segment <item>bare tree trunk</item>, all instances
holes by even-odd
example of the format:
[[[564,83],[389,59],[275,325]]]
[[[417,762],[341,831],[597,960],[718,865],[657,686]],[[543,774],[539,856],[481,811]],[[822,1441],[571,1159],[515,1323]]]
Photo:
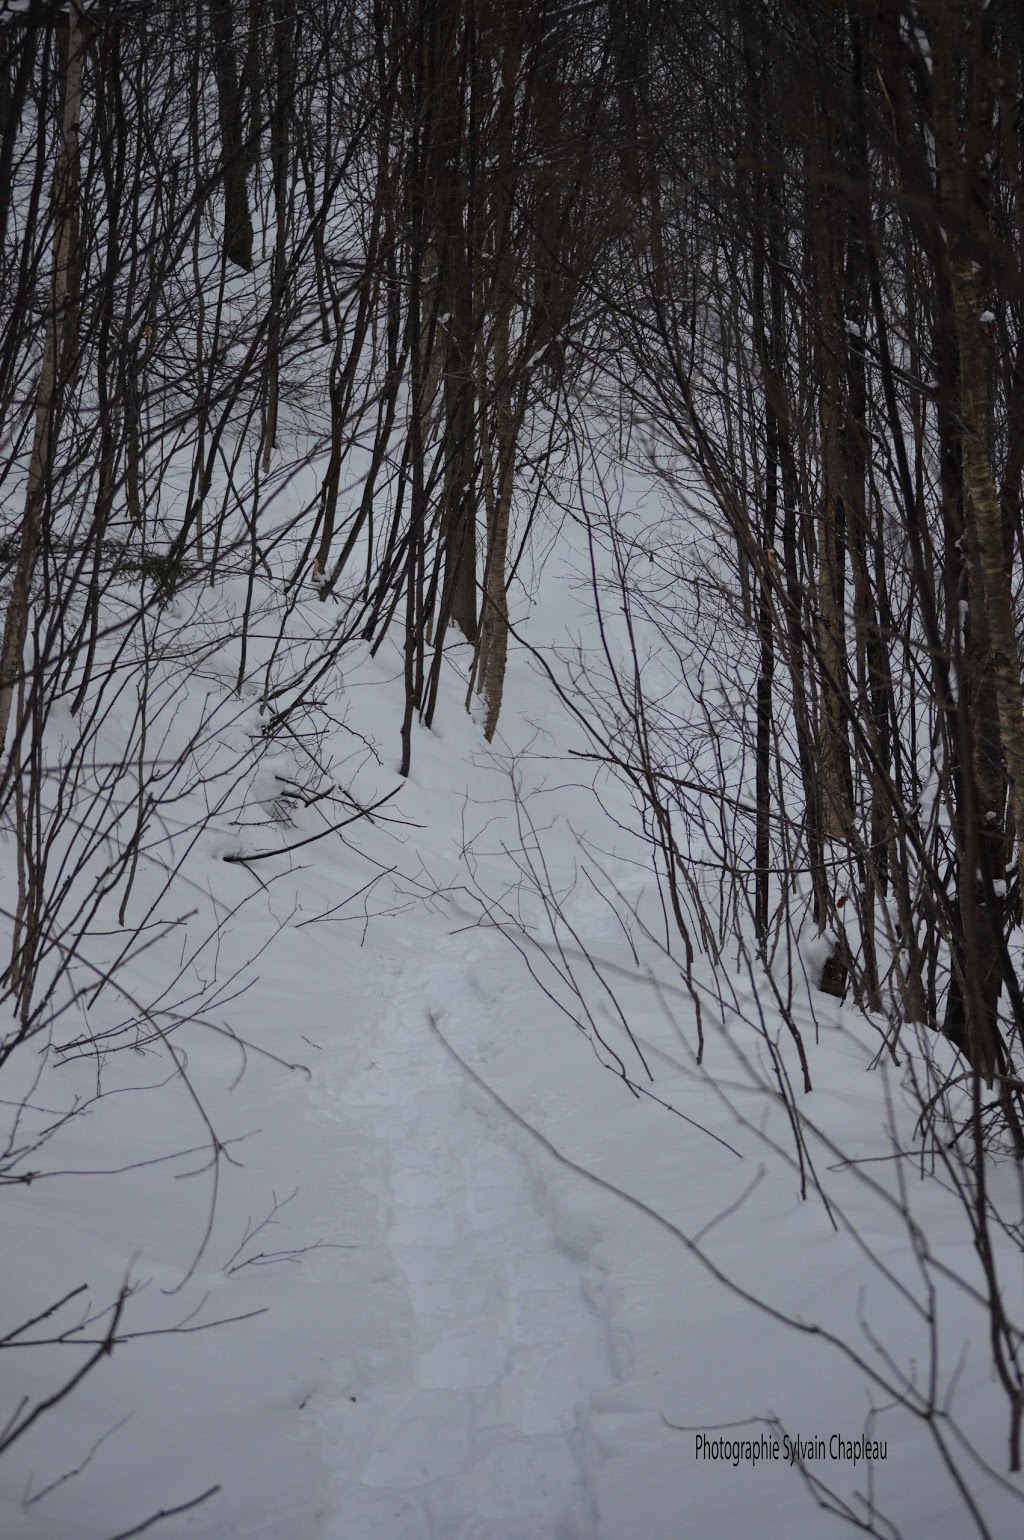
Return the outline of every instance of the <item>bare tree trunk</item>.
[[[234,37],[232,0],[209,0],[210,27],[214,51],[214,63],[222,144],[225,209],[224,218],[224,251],[227,259],[245,271],[251,271],[253,264],[253,229],[247,187],[248,157],[246,151]]]
[[[937,13],[933,47],[935,137],[943,204],[948,227],[948,278],[958,365],[958,413],[964,532],[959,544],[967,576],[967,623],[962,645],[964,707],[971,715],[971,780],[963,814],[960,886],[965,945],[973,955],[960,961],[964,980],[971,979],[970,990],[956,983],[951,993],[953,1034],[959,1025],[955,1007],[959,998],[971,1053],[990,1083],[1001,1057],[996,1010],[1001,986],[1000,939],[1003,905],[993,903],[998,882],[1005,888],[1003,818],[1008,778],[1012,821],[1019,849],[1024,851],[1024,700],[1000,504],[994,475],[992,449],[992,363],[987,338],[981,272],[973,257],[984,250],[988,227],[988,187],[984,161],[991,133],[992,103],[978,51],[982,39],[975,35],[967,110],[966,147],[963,151],[956,96],[956,16],[944,8]]]
[[[273,23],[275,74],[274,110],[271,128],[275,215],[275,242],[270,319],[268,329],[267,375],[263,459],[263,474],[269,473],[272,453],[277,444],[283,316],[286,293],[289,152],[290,148],[289,126],[293,108],[294,80],[294,55],[296,16],[292,0],[273,0]]]
[[[476,688],[484,703],[484,731],[487,741],[493,740],[501,707],[507,657],[508,629],[506,566],[519,423],[513,414],[510,342],[514,273],[513,230],[514,185],[512,174],[517,79],[521,54],[520,13],[516,6],[505,13],[506,29],[501,39],[500,97],[497,106],[497,173],[493,183],[495,264],[491,301],[494,411],[493,444],[489,436],[489,424],[483,423],[483,479],[488,512],[488,534],[480,634],[475,665]],[[486,400],[483,380],[480,399]]]
[[[54,185],[53,203],[55,224],[50,302],[46,322],[40,371],[36,389],[35,422],[18,554],[0,649],[0,750],[6,742],[14,690],[23,667],[24,646],[27,633],[30,592],[36,565],[48,472],[59,426],[59,413],[64,377],[78,345],[73,330],[66,325],[69,282],[78,264],[75,240],[79,226],[74,202],[78,176],[82,68],[84,44],[82,0],[73,0],[69,8],[64,65],[62,134]]]
[[[508,608],[506,584],[506,564],[514,477],[516,432],[511,403],[511,382],[509,370],[509,303],[502,302],[495,323],[494,360],[495,378],[495,428],[493,452],[489,444],[485,448],[484,485],[488,508],[488,539],[477,674],[479,692],[485,704],[484,735],[488,742],[494,738],[502,702],[508,643]]]
[[[818,275],[822,312],[817,330],[817,371],[819,388],[822,483],[817,545],[816,636],[820,668],[818,750],[821,785],[822,834],[826,839],[846,842],[851,832],[850,770],[843,697],[848,688],[848,669],[844,631],[843,578],[846,514],[841,435],[843,414],[838,365],[842,320],[840,298],[836,291],[839,275],[833,241],[827,237],[831,249],[823,255]]]

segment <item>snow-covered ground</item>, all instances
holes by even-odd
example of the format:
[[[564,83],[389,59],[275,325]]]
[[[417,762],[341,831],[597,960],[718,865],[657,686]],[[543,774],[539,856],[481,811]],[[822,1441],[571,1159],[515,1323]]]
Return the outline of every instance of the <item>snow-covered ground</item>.
[[[878,1030],[824,997],[794,1005],[812,1056],[813,1093],[797,1100],[836,1148],[807,1139],[832,1214],[812,1184],[803,1202],[784,1105],[772,1086],[771,1045],[795,1076],[795,1056],[777,1014],[762,1015],[742,962],[695,971],[707,1050],[697,1066],[695,1000],[657,936],[658,894],[627,791],[571,753],[587,745],[529,650],[513,648],[499,738],[489,748],[462,707],[469,649],[452,645],[434,729],[415,728],[411,777],[396,775],[402,663],[396,647],[351,647],[321,689],[316,754],[342,792],[365,806],[399,788],[375,818],[251,865],[224,858],[293,846],[352,809],[285,809],[278,792],[310,770],[301,742],[282,736],[261,756],[255,696],[234,695],[238,646],[199,654],[244,595],[227,586],[179,596],[167,623],[184,646],[157,681],[169,704],[151,739],[171,758],[195,735],[204,745],[148,835],[125,925],[147,924],[155,941],[120,966],[112,987],[74,1007],[97,1034],[156,1000],[178,1025],[168,1045],[156,1037],[51,1063],[28,1098],[40,1128],[74,1097],[106,1092],[21,1166],[44,1174],[6,1189],[0,1335],[85,1284],[33,1337],[70,1329],[131,1284],[117,1349],[0,1461],[0,1532],[6,1540],[110,1540],[162,1512],[153,1534],[214,1540],[744,1540],[751,1535],[824,1540],[849,1528],[817,1505],[799,1469],[785,1458],[699,1458],[697,1438],[811,1440],[807,1470],[859,1513],[875,1503],[909,1539],[956,1540],[974,1531],[927,1426],[892,1401],[898,1378],[955,1387],[959,1419],[998,1470],[1005,1470],[1006,1408],[988,1364],[984,1310],[919,1266],[895,1192],[923,1225],[933,1256],[973,1278],[970,1235],[955,1197],[890,1160],[892,1137],[912,1138],[904,1069],[874,1067]],[[599,649],[588,588],[585,532],[569,523],[533,588],[530,643]],[[45,1399],[89,1350],[62,1346],[3,1353],[0,1426],[25,1396]],[[1020,1534],[1019,1482],[972,1473],[971,1490],[995,1538]],[[340,611],[309,596],[289,619],[291,637],[312,648]],[[121,944],[101,912],[75,987],[112,960]],[[845,1461],[827,1447],[866,1436],[885,1441],[884,1459]],[[270,622],[250,643],[253,670],[273,645]],[[76,724],[53,717],[52,751]],[[935,1284],[939,1327],[921,1312]],[[836,1151],[879,1163],[850,1168]],[[37,1060],[16,1066],[29,1089]]]

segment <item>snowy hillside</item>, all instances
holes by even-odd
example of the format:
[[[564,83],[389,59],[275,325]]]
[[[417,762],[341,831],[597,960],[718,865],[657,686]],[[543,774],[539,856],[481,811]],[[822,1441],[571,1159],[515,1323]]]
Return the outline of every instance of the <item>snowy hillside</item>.
[[[576,757],[587,746],[534,658],[514,650],[502,731],[490,747],[461,707],[468,648],[449,648],[436,728],[416,731],[411,777],[395,777],[396,651],[354,647],[322,704],[316,758],[341,803],[304,808],[284,798],[310,774],[308,749],[258,738],[259,713],[231,688],[236,659],[203,643],[238,593],[185,592],[173,602],[161,757],[201,740],[203,777],[170,802],[143,848],[129,909],[140,939],[98,1002],[89,993],[120,941],[75,963],[76,1000],[60,1020],[60,1041],[75,1042],[86,1022],[97,1047],[59,1055],[32,1091],[20,1133],[26,1143],[76,1097],[104,1096],[26,1162],[47,1179],[7,1188],[5,1320],[19,1322],[51,1303],[55,1285],[86,1288],[46,1320],[44,1335],[96,1340],[124,1283],[123,1346],[13,1449],[3,1466],[3,1535],[102,1540],[217,1488],[203,1504],[161,1521],[167,1535],[605,1540],[751,1533],[821,1538],[845,1527],[819,1510],[793,1463],[698,1457],[697,1437],[881,1440],[883,1459],[808,1458],[805,1472],[856,1510],[872,1500],[910,1535],[961,1536],[965,1520],[928,1429],[892,1403],[895,1389],[936,1376],[982,1449],[1001,1439],[1002,1408],[982,1352],[984,1313],[937,1277],[936,1332],[904,1212],[926,1220],[929,1252],[970,1275],[969,1240],[956,1199],[887,1161],[893,1140],[913,1135],[901,1069],[869,1073],[879,1040],[861,1017],[821,998],[795,1008],[809,1044],[815,1090],[795,1103],[831,1143],[806,1135],[817,1182],[805,1202],[771,1062],[796,1075],[794,1048],[742,970],[694,974],[706,1045],[697,1068],[695,1002],[667,950],[649,859],[623,788]],[[569,523],[537,583],[531,626],[563,680],[562,654],[596,644],[579,579],[588,559],[583,530]],[[15,1360],[19,1392],[42,1400],[64,1371],[56,1348]],[[162,1025],[190,1016],[165,1043],[135,1023],[132,1052],[106,1052],[143,999]],[[971,1476],[994,1535],[1013,1533],[1011,1496]],[[289,639],[312,637],[338,613],[309,597],[289,617]],[[312,835],[397,790],[375,817],[303,846]],[[782,1323],[783,1314],[861,1355]],[[57,717],[48,740],[56,759],[66,725]],[[849,1170],[835,1152],[883,1162]]]

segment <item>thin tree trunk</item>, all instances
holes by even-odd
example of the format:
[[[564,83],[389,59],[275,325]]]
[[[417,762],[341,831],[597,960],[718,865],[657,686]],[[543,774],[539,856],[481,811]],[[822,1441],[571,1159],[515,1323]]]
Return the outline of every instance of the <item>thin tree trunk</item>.
[[[234,38],[233,0],[208,0],[223,156],[224,214],[224,251],[227,259],[245,271],[251,271],[253,264],[253,229],[247,186],[248,159],[244,140],[242,112]]]
[[[82,0],[73,0],[69,8],[64,67],[62,133],[54,186],[55,226],[50,304],[45,327],[41,367],[36,389],[35,422],[19,546],[0,650],[0,751],[6,742],[14,691],[23,666],[31,586],[36,565],[49,467],[58,431],[63,378],[69,363],[69,354],[77,350],[77,340],[66,325],[69,282],[79,259],[74,248],[78,225],[74,199],[78,178],[79,128],[84,40]]]
[[[275,93],[272,126],[272,164],[274,185],[275,233],[271,307],[268,329],[266,402],[264,427],[263,472],[269,474],[272,452],[277,448],[283,315],[286,293],[289,152],[290,148],[289,125],[293,107],[293,72],[295,13],[291,0],[273,0],[273,22],[275,73]]]

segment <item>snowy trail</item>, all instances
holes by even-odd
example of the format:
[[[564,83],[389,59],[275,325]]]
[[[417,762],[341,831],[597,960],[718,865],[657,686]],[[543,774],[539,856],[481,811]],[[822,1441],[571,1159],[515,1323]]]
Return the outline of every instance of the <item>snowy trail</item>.
[[[460,704],[432,730],[418,729],[413,771],[384,819],[260,869],[222,859],[227,850],[267,851],[294,838],[275,801],[279,777],[299,774],[283,754],[260,766],[239,815],[211,822],[170,900],[173,915],[204,904],[193,934],[215,937],[181,988],[216,990],[222,1012],[267,1059],[199,1026],[180,1032],[220,1135],[238,1158],[221,1166],[216,1227],[180,1300],[183,1275],[199,1244],[212,1182],[191,1102],[164,1091],[154,1055],[114,1058],[111,1086],[154,1085],[146,1097],[108,1095],[63,1147],[68,1168],[119,1169],[126,1151],[152,1151],[157,1127],[168,1157],[101,1185],[89,1210],[70,1180],[47,1187],[46,1229],[27,1191],[8,1193],[25,1262],[25,1298],[7,1310],[24,1321],[68,1264],[102,1306],[123,1279],[128,1235],[139,1285],[131,1327],[149,1327],[54,1416],[55,1446],[26,1439],[0,1488],[2,1540],[104,1540],[201,1492],[212,1495],[164,1525],[169,1540],[674,1540],[682,1536],[838,1539],[847,1523],[820,1510],[785,1461],[744,1469],[695,1458],[693,1432],[770,1415],[792,1432],[858,1435],[870,1408],[864,1378],[818,1344],[742,1305],[690,1256],[679,1234],[711,1234],[714,1262],[751,1292],[800,1317],[854,1319],[865,1280],[872,1320],[900,1362],[920,1349],[923,1331],[812,1203],[801,1204],[792,1169],[752,1132],[785,1115],[738,1074],[723,1023],[706,1012],[710,1065],[748,1121],[747,1133],[690,1065],[691,999],[656,948],[635,950],[607,893],[640,905],[650,878],[628,839],[583,844],[589,804],[550,750],[566,727],[545,689],[524,674],[517,689],[529,708],[504,756],[485,750]],[[816,1045],[816,1100],[850,1150],[878,1154],[879,1093],[863,1077],[877,1045],[838,1009]],[[964,1517],[939,1481],[921,1429],[887,1410],[888,1464],[876,1474],[906,1534],[960,1540]],[[631,1097],[594,1046],[595,1033],[628,1054],[627,1029],[656,1064],[658,1102]],[[379,742],[397,674],[388,660],[370,657],[347,689]],[[899,1256],[903,1235],[869,1193],[840,1187],[863,1233],[882,1238],[884,1256]],[[142,952],[131,988],[152,999],[179,965],[174,953]],[[963,1379],[983,1432],[1002,1426],[980,1356]],[[366,807],[395,785],[396,765],[372,754],[350,794]],[[238,754],[253,724],[225,694],[227,756]],[[863,1468],[821,1466],[845,1500],[863,1486]],[[535,858],[560,906],[558,939],[532,876]],[[154,901],[165,867],[140,869],[135,904]],[[602,787],[601,815],[628,831],[630,808]],[[167,1328],[196,1311],[217,1329],[183,1338]],[[741,1049],[758,1043],[754,1011],[733,1023]],[[824,1013],[800,1017],[809,1042]]]
[[[563,1234],[544,1206],[544,1174],[524,1135],[469,1081],[428,1026],[428,1008],[474,1012],[476,1039],[486,1054],[489,1025],[466,949],[452,941],[428,969],[399,963],[380,986],[388,997],[380,1016],[360,1037],[372,1056],[352,1073],[339,1056],[312,1091],[319,1118],[346,1131],[344,1146],[360,1146],[364,1193],[377,1201],[384,1226],[376,1251],[380,1314],[367,1328],[375,1339],[349,1366],[347,1383],[317,1409],[327,1460],[336,1460],[325,1540],[379,1536],[392,1540],[586,1540],[600,1532],[587,1481],[587,1414],[592,1396],[616,1380],[606,1327],[587,1296],[585,1257],[575,1236]]]

